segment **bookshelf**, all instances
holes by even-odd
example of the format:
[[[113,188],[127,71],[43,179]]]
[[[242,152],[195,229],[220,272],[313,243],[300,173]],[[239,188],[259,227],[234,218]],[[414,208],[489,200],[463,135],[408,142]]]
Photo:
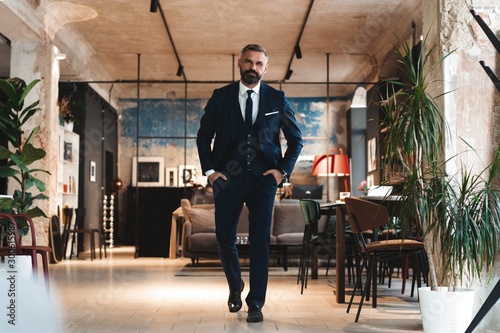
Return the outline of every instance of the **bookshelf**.
[[[78,208],[79,167],[79,135],[61,126],[60,125],[59,130],[58,170],[58,178],[57,190],[59,211],[62,212],[62,208],[66,207],[73,208]]]

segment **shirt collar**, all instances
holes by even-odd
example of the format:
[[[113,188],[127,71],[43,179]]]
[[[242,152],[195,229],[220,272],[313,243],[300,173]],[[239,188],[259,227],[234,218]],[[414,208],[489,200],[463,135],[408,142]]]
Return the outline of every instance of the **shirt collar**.
[[[241,95],[247,94],[247,90],[249,90],[249,88],[244,85],[240,79],[239,84],[239,91]],[[259,95],[261,85],[259,81],[259,84],[257,85],[253,88],[250,90],[253,90],[256,95]]]

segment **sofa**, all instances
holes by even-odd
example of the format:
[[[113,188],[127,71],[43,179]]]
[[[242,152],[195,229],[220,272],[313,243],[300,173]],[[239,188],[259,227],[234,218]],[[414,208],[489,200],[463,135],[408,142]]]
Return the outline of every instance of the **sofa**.
[[[218,254],[217,243],[215,232],[215,208],[213,204],[209,204],[191,205],[188,199],[182,199],[181,203],[184,219],[182,226],[181,247],[183,257],[192,259],[193,264],[197,263],[199,259],[219,258]],[[293,244],[288,251],[289,257],[298,257],[303,242],[304,222],[299,200],[282,200],[274,205],[270,238],[270,244]],[[244,206],[239,220],[237,236],[241,239],[248,237],[248,208]],[[328,225],[326,215],[319,222],[318,227],[319,231],[326,231]]]

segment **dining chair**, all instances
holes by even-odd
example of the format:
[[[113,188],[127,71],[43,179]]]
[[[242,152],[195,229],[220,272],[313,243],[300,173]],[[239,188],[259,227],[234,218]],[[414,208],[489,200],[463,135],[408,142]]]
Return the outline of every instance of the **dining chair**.
[[[7,220],[10,222],[8,232],[12,234],[13,238],[8,236],[8,242],[14,241],[15,250],[8,244],[4,247],[0,248],[0,255],[5,257],[13,254],[18,255],[24,255],[31,256],[33,275],[36,280],[38,277],[38,261],[37,256],[40,255],[42,259],[43,269],[43,273],[47,290],[50,289],[49,280],[49,272],[48,253],[52,252],[52,249],[48,246],[38,245],[36,241],[36,231],[33,220],[27,214],[16,214],[0,213],[0,220]],[[27,245],[22,245],[22,238],[19,232],[17,224],[18,220],[25,220],[28,224],[31,237],[31,243]]]
[[[52,249],[52,254],[49,259],[49,263],[56,263],[60,262],[63,258],[63,233],[61,232],[60,225],[61,227],[60,219],[58,215],[53,215],[50,220],[49,227],[49,245]]]
[[[67,251],[70,240],[71,242],[69,258],[71,260],[75,251],[78,259],[80,254],[77,242],[77,235],[89,235],[90,251],[90,256],[92,262],[96,257],[95,237],[98,237],[100,256],[101,259],[102,257],[101,249],[103,245],[103,238],[101,228],[85,228],[83,227],[86,214],[85,208],[80,208],[74,209],[75,214],[74,225],[73,222],[73,208],[63,208],[64,228],[64,258],[66,258]]]
[[[321,217],[320,206],[319,202],[311,199],[301,199],[300,204],[305,223],[304,230],[301,253],[299,264],[299,269],[297,277],[297,284],[301,281],[301,294],[303,294],[304,289],[307,288],[308,271],[311,264],[311,256],[314,249],[314,255],[318,255],[320,251],[325,251],[328,255],[328,267],[330,264],[331,258],[335,251],[336,242],[335,237],[335,233],[329,232],[318,231],[318,223]]]
[[[348,314],[351,307],[357,290],[361,291],[361,297],[357,313],[354,322],[358,322],[360,314],[365,298],[369,301],[370,283],[373,282],[372,291],[372,307],[376,307],[377,297],[377,263],[395,258],[400,258],[407,254],[411,254],[418,253],[423,251],[423,243],[419,240],[400,238],[391,238],[385,237],[379,241],[376,237],[378,230],[389,223],[389,215],[386,207],[369,201],[353,197],[349,198],[345,198],[346,212],[346,219],[349,223],[353,234],[356,240],[357,252],[362,261],[357,270],[357,280],[353,289],[347,311]],[[362,268],[366,266],[366,280],[363,288],[362,279]],[[366,233],[371,233],[373,236],[373,240],[367,242]]]

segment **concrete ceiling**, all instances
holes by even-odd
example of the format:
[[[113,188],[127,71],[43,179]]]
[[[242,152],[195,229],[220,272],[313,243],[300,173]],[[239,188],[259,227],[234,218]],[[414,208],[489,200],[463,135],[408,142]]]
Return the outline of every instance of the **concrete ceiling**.
[[[207,98],[216,86],[240,78],[236,64],[241,48],[248,43],[259,43],[267,49],[271,61],[265,80],[282,86],[289,96],[325,96],[328,81],[330,96],[350,96],[360,82],[375,82],[382,78],[393,75],[393,42],[404,39],[410,40],[421,31],[421,2],[413,0],[256,0],[252,1],[234,0],[160,0],[157,12],[150,12],[151,0],[68,0],[64,1],[42,0],[21,1],[15,0],[3,0],[0,4],[0,32],[12,42],[35,38],[42,40],[48,37],[68,58],[61,62],[61,81],[92,81],[104,91],[110,91],[113,99],[137,97],[136,83],[123,83],[139,79],[146,82],[140,86],[140,97],[169,98],[196,97]],[[3,44],[0,48],[1,74],[5,75],[7,64],[5,53],[9,50]],[[294,47],[298,42],[303,57],[299,60],[294,54]],[[180,63],[183,67],[183,76],[176,76]],[[289,80],[285,79],[289,67],[293,72]],[[412,22],[416,23],[416,29],[412,29]]]

